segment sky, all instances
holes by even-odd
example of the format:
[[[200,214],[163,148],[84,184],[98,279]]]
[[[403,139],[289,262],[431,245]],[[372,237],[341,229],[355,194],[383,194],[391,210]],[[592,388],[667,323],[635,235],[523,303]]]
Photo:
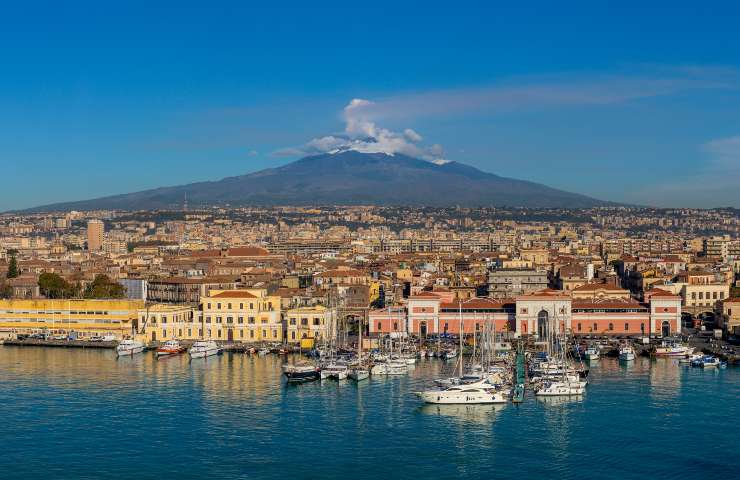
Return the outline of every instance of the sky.
[[[495,2],[270,2],[118,2],[28,2],[5,3],[0,18],[0,211],[226,177],[282,165],[308,154],[342,148],[407,153],[433,162],[459,161],[499,175],[534,181],[605,200],[668,207],[740,206],[740,36],[737,32],[740,5],[736,2],[595,2],[515,2],[523,5],[499,5]]]

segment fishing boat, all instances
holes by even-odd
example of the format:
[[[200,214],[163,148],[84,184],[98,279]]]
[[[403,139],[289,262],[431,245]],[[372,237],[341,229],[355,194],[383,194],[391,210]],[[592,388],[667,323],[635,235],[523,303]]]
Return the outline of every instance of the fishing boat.
[[[182,346],[178,340],[169,340],[159,346],[156,352],[157,357],[170,356],[179,354],[184,352],[187,350],[186,347]]]
[[[213,341],[197,341],[193,343],[189,350],[189,354],[191,359],[200,358],[204,358],[215,355],[218,355],[221,351],[218,345]]]
[[[144,344],[140,341],[129,339],[124,339],[118,344],[116,348],[116,352],[118,356],[131,356],[140,353],[144,351]]]
[[[597,360],[600,358],[600,352],[598,348],[594,346],[590,346],[585,352],[584,354],[586,359],[590,361]]]
[[[633,361],[635,358],[635,352],[633,347],[629,345],[623,345],[619,350],[619,361]]]
[[[310,363],[304,362],[305,363],[291,364],[286,364],[282,367],[284,375],[286,376],[288,383],[305,383],[319,379],[321,370],[320,368]]]
[[[506,403],[509,401],[510,389],[499,389],[494,385],[485,380],[465,385],[452,386],[447,388],[429,390],[416,393],[425,403],[436,404],[479,404]]]
[[[674,341],[663,341],[660,346],[656,346],[652,352],[655,357],[684,357],[693,354],[693,348]]]

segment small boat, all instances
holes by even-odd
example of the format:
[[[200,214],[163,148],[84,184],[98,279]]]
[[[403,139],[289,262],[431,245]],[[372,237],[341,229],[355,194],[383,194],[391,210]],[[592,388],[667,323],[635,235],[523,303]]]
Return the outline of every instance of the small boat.
[[[327,379],[346,380],[349,372],[348,366],[345,363],[337,362],[331,362],[321,369],[320,376],[322,380]]]
[[[350,379],[358,382],[369,378],[370,373],[368,369],[363,367],[354,367],[349,370],[347,377]]]
[[[568,380],[563,381],[550,381],[546,382],[534,392],[536,396],[563,396],[580,395],[585,392],[585,382],[575,382]]]
[[[632,346],[628,345],[623,345],[619,350],[619,361],[631,361],[635,360],[635,352]]]
[[[409,369],[405,362],[396,361],[391,361],[378,363],[373,366],[371,372],[374,375],[401,375],[408,374]]]
[[[140,353],[144,351],[144,345],[142,342],[130,339],[124,339],[118,344],[116,348],[116,352],[118,356],[131,356],[135,354]]]
[[[284,375],[286,376],[288,383],[304,383],[317,380],[320,376],[321,369],[314,365],[307,363],[301,363],[297,364],[286,364],[282,367]]]
[[[592,346],[587,349],[586,350],[584,354],[586,359],[590,361],[591,360],[598,360],[600,357],[600,352],[598,348],[594,346]]]
[[[510,392],[506,389],[498,389],[486,380],[478,381],[480,382],[464,385],[459,385],[441,389],[436,389],[419,392],[416,393],[425,403],[436,404],[480,404],[507,403]]]
[[[266,348],[262,348],[257,351],[258,356],[265,356],[270,353],[270,350]]]
[[[457,350],[453,350],[455,349],[444,352],[444,359],[448,360],[456,358],[458,355],[458,354]]]
[[[683,364],[684,365],[688,364],[692,364],[694,361],[699,360],[702,358],[702,354],[693,354],[680,358],[678,361],[679,364]]]
[[[653,351],[653,355],[659,357],[684,357],[693,354],[693,348],[676,342],[667,341],[663,341],[660,346],[656,346]]]
[[[213,341],[197,341],[189,348],[189,354],[191,358],[204,358],[215,355],[218,355],[221,351],[218,345]]]
[[[164,344],[160,345],[156,352],[157,357],[176,355],[182,353],[186,351],[186,347],[182,346],[178,340],[167,340]]]
[[[721,366],[721,362],[718,358],[711,355],[704,355],[699,358],[692,361],[691,365],[696,367],[707,368],[718,368]]]

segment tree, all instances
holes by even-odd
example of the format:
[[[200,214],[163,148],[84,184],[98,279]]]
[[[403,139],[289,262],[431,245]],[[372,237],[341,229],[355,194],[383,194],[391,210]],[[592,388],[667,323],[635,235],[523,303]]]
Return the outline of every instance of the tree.
[[[20,274],[19,270],[18,269],[17,260],[15,254],[14,254],[10,257],[7,274],[7,278],[17,278]]]
[[[85,289],[84,298],[92,299],[115,298],[125,298],[125,288],[121,284],[114,282],[106,275],[102,274],[98,274],[95,278]]]
[[[13,291],[12,287],[3,281],[4,282],[0,282],[0,299],[9,299],[12,297]]]
[[[38,284],[41,292],[46,298],[53,299],[61,299],[74,297],[76,293],[75,288],[59,275],[54,273],[42,273],[39,277]]]

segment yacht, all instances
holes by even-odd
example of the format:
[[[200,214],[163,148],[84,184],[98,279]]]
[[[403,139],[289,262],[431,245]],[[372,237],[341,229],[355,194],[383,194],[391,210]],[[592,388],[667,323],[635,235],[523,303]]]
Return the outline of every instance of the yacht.
[[[282,367],[284,375],[286,376],[288,383],[303,383],[313,381],[319,379],[321,370],[319,367],[308,363],[301,363],[297,364],[286,364]]]
[[[585,392],[585,382],[574,382],[569,379],[565,379],[564,381],[550,381],[546,382],[534,392],[536,396],[561,396],[580,395]]]
[[[633,361],[635,358],[635,352],[632,346],[628,345],[623,345],[619,350],[619,361]]]
[[[116,352],[118,356],[127,356],[136,354],[144,351],[144,344],[140,341],[129,339],[125,339],[120,342],[116,348]]]
[[[711,368],[720,367],[720,359],[711,355],[704,355],[696,359],[691,361],[691,365],[696,367],[707,368]]]
[[[598,348],[594,346],[592,346],[585,350],[585,358],[588,360],[598,360],[600,357],[600,352]]]
[[[478,382],[464,385],[451,386],[447,388],[429,390],[416,393],[424,402],[434,404],[480,404],[507,403],[510,392],[508,389],[498,389],[486,380],[482,380]]]
[[[157,358],[164,356],[176,355],[185,352],[186,348],[180,344],[179,340],[169,340],[164,343],[160,345],[156,352]]]
[[[320,376],[322,380],[326,379],[330,379],[343,380],[347,379],[349,371],[348,367],[345,363],[339,362],[331,362],[321,369]]]
[[[189,350],[189,354],[191,358],[203,358],[219,354],[220,350],[219,346],[213,341],[197,341],[191,346]]]

